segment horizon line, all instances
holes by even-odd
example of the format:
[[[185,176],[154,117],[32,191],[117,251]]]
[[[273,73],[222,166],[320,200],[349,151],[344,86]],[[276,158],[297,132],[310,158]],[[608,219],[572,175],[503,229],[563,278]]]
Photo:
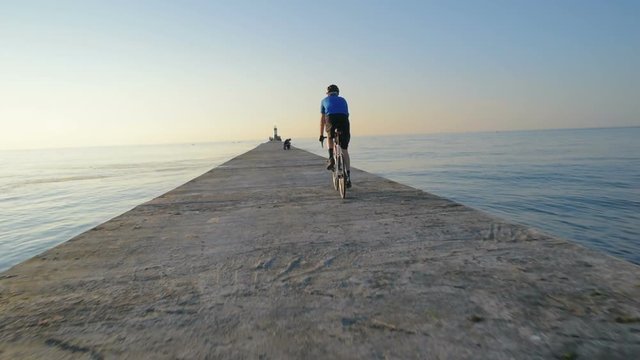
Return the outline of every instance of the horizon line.
[[[217,140],[205,141],[183,142],[150,143],[128,144],[85,145],[75,146],[44,147],[24,148],[0,148],[0,151],[20,151],[43,150],[59,150],[72,149],[95,148],[126,147],[160,146],[197,145],[220,143],[235,143],[259,141],[258,145],[265,141],[262,139],[247,139],[243,140],[238,139],[234,140]],[[531,129],[509,130],[488,130],[466,131],[451,131],[415,133],[384,134],[374,135],[367,135],[357,136],[360,138],[367,138],[385,136],[399,137],[404,136],[429,135],[463,134],[486,133],[502,133],[523,132],[546,131],[586,130],[624,129],[629,128],[640,128],[640,125],[627,125],[623,126],[606,126],[584,127],[550,128]],[[314,139],[314,137],[301,137],[298,139]]]

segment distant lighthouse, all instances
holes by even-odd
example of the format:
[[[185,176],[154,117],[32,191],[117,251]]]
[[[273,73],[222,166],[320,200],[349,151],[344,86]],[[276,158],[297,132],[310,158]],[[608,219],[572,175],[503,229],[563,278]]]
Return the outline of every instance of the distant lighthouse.
[[[277,126],[274,125],[274,132],[273,137],[269,137],[269,140],[272,141],[281,141],[281,137],[277,134]]]

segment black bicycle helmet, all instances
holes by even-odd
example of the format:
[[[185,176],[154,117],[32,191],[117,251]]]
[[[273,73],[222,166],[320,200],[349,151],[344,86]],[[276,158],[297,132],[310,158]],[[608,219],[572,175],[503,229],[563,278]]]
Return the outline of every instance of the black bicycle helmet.
[[[327,89],[327,93],[333,93],[331,92],[339,93],[339,89],[337,85],[331,84],[333,85],[329,85]]]

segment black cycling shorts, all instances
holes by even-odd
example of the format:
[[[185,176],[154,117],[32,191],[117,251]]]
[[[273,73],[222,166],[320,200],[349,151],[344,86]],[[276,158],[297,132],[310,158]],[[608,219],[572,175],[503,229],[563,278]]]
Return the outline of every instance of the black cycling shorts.
[[[349,118],[348,114],[331,114],[327,116],[327,120],[325,124],[325,129],[329,137],[334,139],[336,130],[340,132],[340,145],[342,149],[347,149],[350,141],[350,125]]]

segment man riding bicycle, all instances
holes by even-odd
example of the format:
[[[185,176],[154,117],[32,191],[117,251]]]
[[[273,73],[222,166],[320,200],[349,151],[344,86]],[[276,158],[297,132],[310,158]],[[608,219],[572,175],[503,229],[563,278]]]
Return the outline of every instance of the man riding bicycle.
[[[347,175],[346,184],[348,188],[351,187],[350,172],[350,163],[348,151],[348,147],[350,140],[350,128],[348,106],[347,102],[344,98],[339,96],[339,88],[335,85],[330,85],[327,89],[327,96],[321,102],[320,142],[324,140],[323,131],[326,131],[328,138],[329,163],[326,170],[333,170],[335,165],[335,160],[333,156],[334,148],[334,139],[336,131],[340,132],[339,140],[343,153]]]

